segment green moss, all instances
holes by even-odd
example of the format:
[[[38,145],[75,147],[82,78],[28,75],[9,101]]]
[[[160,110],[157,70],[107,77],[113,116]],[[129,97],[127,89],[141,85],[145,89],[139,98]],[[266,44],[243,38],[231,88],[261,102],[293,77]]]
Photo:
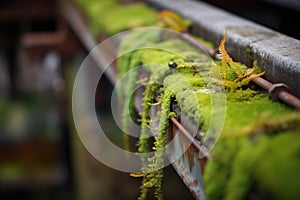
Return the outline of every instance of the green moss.
[[[205,168],[205,173],[203,174],[204,188],[208,199],[212,200],[223,199],[226,187],[229,179],[231,175],[232,160],[238,153],[238,151],[245,141],[241,136],[240,138],[223,138],[218,141],[216,146],[212,152],[212,161],[208,162]]]
[[[271,121],[275,123],[280,120],[284,116],[290,113],[291,111],[290,107],[282,104],[270,101],[266,93],[256,92],[254,94],[248,90],[238,90],[234,93],[227,93],[226,110],[226,117],[225,122],[222,133],[222,136],[247,135],[255,132],[258,128],[257,124],[261,122],[267,123],[271,122]],[[236,94],[235,98],[231,97]]]
[[[267,152],[276,147],[271,141],[287,140],[276,135],[299,130],[300,119],[299,114],[295,112],[289,107],[283,104],[270,101],[267,92],[245,89],[250,79],[235,86],[234,90],[226,89],[226,116],[224,126],[219,140],[212,152],[212,159],[206,164],[204,175],[204,184],[206,193],[209,199],[244,199],[253,191],[262,195],[284,197],[294,197],[297,193],[296,188],[288,189],[286,193],[279,189],[283,184],[292,179],[282,178],[282,182],[267,182],[273,172],[265,172],[279,158],[273,153],[266,164],[257,163],[267,157]],[[139,152],[150,152],[149,135],[149,110],[156,96],[161,93],[163,96],[165,91],[170,91],[174,96],[177,103],[182,111],[186,113],[189,119],[199,124],[202,132],[208,131],[212,115],[221,112],[220,108],[213,108],[211,96],[222,92],[220,88],[213,86],[217,84],[211,78],[215,72],[215,64],[208,59],[203,53],[197,51],[183,41],[173,38],[163,41],[149,34],[143,42],[134,37],[130,38],[126,45],[130,46],[132,41],[137,40],[139,44],[144,44],[147,38],[153,38],[146,44],[152,48],[132,51],[119,68],[124,73],[133,66],[129,63],[137,63],[143,65],[144,69],[150,73],[150,78],[146,86],[143,102],[144,111],[142,115],[142,130],[139,145]],[[159,188],[163,175],[161,171],[155,171],[144,178],[140,199],[146,199],[147,188],[153,186]],[[227,74],[227,80],[237,80],[239,76],[236,67],[244,73],[248,70],[245,65],[231,62],[232,67]],[[143,166],[143,171],[149,170],[149,165],[153,168],[159,166],[158,158],[162,158],[161,151],[152,159],[142,158]],[[161,116],[161,128],[166,129],[166,110],[163,110]],[[299,164],[297,159],[293,158],[288,167],[293,171]],[[167,65],[171,60],[177,64],[176,70]],[[288,171],[279,176],[293,177]],[[292,152],[286,151],[284,156],[291,156]],[[278,169],[284,170],[284,166],[278,165]],[[255,166],[262,166],[256,171]],[[260,134],[268,134],[269,136],[260,136]],[[159,191],[157,197],[162,198]],[[278,149],[274,151],[281,155]],[[294,133],[288,137],[293,137]],[[155,150],[160,149],[155,146]]]
[[[156,22],[155,11],[149,7],[145,5],[140,3],[141,4],[136,4],[124,6],[114,6],[111,10],[114,12],[104,12],[98,20],[99,26],[103,28],[103,29],[108,35],[112,35],[121,31],[127,30],[128,29],[135,28],[143,26],[152,25]]]
[[[119,52],[119,56],[117,61],[117,65],[119,73],[118,77],[120,82],[117,86],[117,93],[120,99],[124,100],[122,106],[121,123],[122,129],[126,132],[130,131],[130,125],[132,121],[130,114],[134,113],[133,101],[129,102],[133,94],[136,83],[138,73],[138,69],[136,69],[141,63],[141,58],[143,49],[139,49],[158,40],[158,37],[145,31],[141,30],[134,33],[128,36],[128,37],[120,46]],[[125,149],[130,150],[129,145],[129,137],[127,133],[125,133],[124,136],[124,143]],[[142,39],[138,42],[132,43],[131,38],[136,39],[134,38],[138,38]]]
[[[149,132],[150,114],[149,114],[151,106],[151,102],[152,104],[154,102],[154,98],[157,93],[157,91],[160,86],[157,84],[148,84],[145,91],[143,101],[143,110],[141,118],[141,134],[139,140],[139,147],[138,151],[141,153],[146,153],[150,151],[149,138],[150,135]],[[143,166],[142,171],[146,171],[148,164],[148,160],[147,162],[146,158],[142,158],[142,163],[144,163]]]
[[[279,132],[275,135],[271,135],[267,136],[263,134],[250,138],[246,136],[230,137],[222,137],[218,142],[212,152],[212,159],[207,163],[203,177],[206,194],[209,199],[226,199],[230,200],[247,199],[252,195],[260,196],[261,198],[282,199],[295,199],[299,194],[298,185],[299,187],[299,174],[297,171],[300,166],[300,160],[298,154],[300,149],[299,136],[300,129],[299,120],[299,114],[297,118],[298,129],[293,126],[293,131],[287,131]],[[296,124],[296,116],[292,114],[294,121]]]
[[[249,61],[252,62],[253,61],[253,57],[251,53],[251,50],[248,46],[246,49],[246,54]]]
[[[248,140],[239,151],[237,156],[233,161],[231,173],[232,173],[227,185],[225,194],[227,199],[233,200],[236,199],[245,199],[252,193],[266,198],[277,199],[297,199],[299,195],[300,176],[298,172],[300,165],[299,153],[300,147],[299,139],[300,139],[299,133],[300,129],[296,131],[287,132],[274,136],[268,136],[260,135],[259,137],[252,140]]]
[[[179,73],[176,73],[165,78],[164,82],[164,86],[168,88],[173,91],[176,97],[178,103],[181,109],[186,113],[188,117],[196,122],[198,122],[201,124],[205,123],[205,122],[209,123],[210,116],[210,112],[206,108],[210,108],[210,94],[198,92],[200,93],[197,93],[193,92],[195,91],[186,77]],[[198,77],[199,81],[200,82],[196,83],[201,85],[197,88],[200,88],[205,86],[204,81],[200,78],[202,77]],[[199,107],[199,103],[203,103],[206,107]],[[209,112],[204,112],[207,111]],[[207,128],[207,123],[206,126]]]
[[[171,98],[173,97],[173,93],[169,90],[165,89],[160,97],[161,105],[161,111],[158,113],[159,117],[159,128],[158,133],[155,139],[153,150],[155,150],[154,156],[149,158],[148,159],[149,164],[147,167],[148,174],[144,178],[144,179],[141,191],[142,191],[139,200],[146,199],[145,191],[148,191],[144,188],[150,188],[155,187],[155,191],[154,194],[156,198],[160,200],[163,199],[163,194],[162,189],[164,158],[165,153],[164,148],[166,144],[167,140],[167,129],[169,125],[169,119],[172,114],[170,110]]]
[[[294,113],[288,106],[270,101],[266,92],[245,89],[250,81],[249,77],[239,80],[242,74],[247,74],[249,69],[243,64],[235,62],[228,62],[226,69],[214,65],[223,66],[221,62],[217,61],[213,64],[206,54],[169,34],[160,35],[149,30],[134,32],[128,35],[121,44],[117,64],[120,77],[126,75],[118,89],[119,97],[127,102],[132,97],[133,89],[136,85],[138,70],[131,70],[140,65],[151,75],[145,86],[145,91],[143,101],[143,111],[141,115],[141,135],[139,141],[139,152],[150,152],[152,146],[149,142],[150,108],[154,101],[154,97],[160,94],[162,108],[158,115],[160,121],[159,132],[154,145],[155,154],[152,158],[142,157],[142,171],[146,172],[151,171],[143,178],[140,199],[146,199],[149,187],[155,187],[155,195],[158,199],[162,199],[162,185],[163,171],[157,168],[162,166],[164,152],[160,150],[166,145],[166,131],[169,121],[171,96],[175,95],[175,99],[182,111],[186,113],[189,119],[197,123],[203,132],[208,131],[212,115],[222,111],[212,107],[212,94],[222,92],[212,86],[216,84],[224,84],[226,89],[226,117],[221,136],[211,154],[212,158],[207,163],[203,177],[206,195],[211,199],[247,199],[252,194],[262,198],[283,199],[296,199],[299,195],[300,178],[298,171],[300,167],[299,155],[300,145],[299,141],[300,123],[299,113]],[[154,10],[143,4],[121,5],[118,0],[77,0],[88,17],[91,29],[94,35],[102,31],[110,35],[129,29],[142,26],[154,25],[157,21]],[[122,127],[129,132],[131,122],[130,115],[133,111],[132,103],[122,105]],[[177,64],[177,69],[169,69],[168,64],[171,60]],[[247,48],[246,52],[248,59],[252,61],[251,49]],[[194,38],[213,48],[212,44],[199,38]],[[217,81],[213,81],[210,77],[214,77]],[[260,73],[256,70],[253,74]]]
[[[150,112],[151,103],[152,103],[159,87],[159,85],[155,84],[151,84],[151,81],[146,87],[143,100],[143,110],[141,118],[141,134],[139,140],[138,146],[138,151],[141,153],[146,153],[150,151],[150,147],[149,140],[150,135],[149,130],[150,116],[149,112]],[[142,200],[146,199],[149,187],[147,185],[149,181],[149,179],[145,176],[140,187],[140,195],[138,199]],[[144,172],[148,172],[148,166],[149,164],[148,157],[142,154],[141,157],[142,166],[141,170]]]
[[[264,146],[264,153],[262,153],[256,162],[254,168],[252,168],[254,176],[254,184],[257,184],[260,191],[264,191],[273,199],[297,199],[299,196],[300,174],[299,175],[300,163],[299,153],[300,151],[300,142],[299,144],[300,137],[299,133],[300,129],[296,130],[297,131],[286,132],[275,137],[270,139],[268,138],[267,144],[261,144],[261,146]]]
[[[143,26],[152,26],[156,23],[157,19],[155,15],[155,10],[149,7],[142,3],[125,5],[120,4],[120,2],[116,0],[103,0],[99,1],[95,0],[89,0],[85,1],[81,0],[76,0],[83,9],[88,17],[90,27],[94,35],[98,34],[100,30],[109,35],[113,35],[122,31]]]

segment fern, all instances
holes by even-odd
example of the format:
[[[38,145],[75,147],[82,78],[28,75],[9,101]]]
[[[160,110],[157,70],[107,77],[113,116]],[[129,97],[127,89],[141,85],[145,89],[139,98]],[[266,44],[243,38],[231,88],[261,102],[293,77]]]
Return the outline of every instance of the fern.
[[[253,66],[252,68],[248,68],[240,63],[234,62],[226,50],[225,45],[225,43],[227,39],[227,30],[222,38],[219,46],[219,50],[221,57],[221,65],[216,64],[216,65],[212,74],[213,75],[213,79],[212,80],[217,83],[222,84],[226,87],[225,88],[232,92],[233,92],[237,89],[242,87],[243,86],[248,85],[252,78],[261,76],[265,73],[264,72],[260,72],[257,65],[257,61],[253,61]]]

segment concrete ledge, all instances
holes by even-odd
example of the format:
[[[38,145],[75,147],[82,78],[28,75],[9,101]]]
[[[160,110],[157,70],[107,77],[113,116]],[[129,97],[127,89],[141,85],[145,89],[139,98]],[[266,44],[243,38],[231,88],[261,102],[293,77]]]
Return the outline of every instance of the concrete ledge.
[[[265,76],[270,82],[275,83],[283,82],[291,88],[291,93],[292,93],[300,98],[300,41],[287,36],[252,22],[210,5],[202,2],[190,0],[147,0],[148,3],[159,9],[165,9],[172,10],[193,21],[192,33],[212,42],[217,46],[218,45],[226,30],[227,30],[227,38],[226,47],[228,51],[236,61],[240,61],[250,66],[253,60],[257,60],[260,67],[266,72]]]

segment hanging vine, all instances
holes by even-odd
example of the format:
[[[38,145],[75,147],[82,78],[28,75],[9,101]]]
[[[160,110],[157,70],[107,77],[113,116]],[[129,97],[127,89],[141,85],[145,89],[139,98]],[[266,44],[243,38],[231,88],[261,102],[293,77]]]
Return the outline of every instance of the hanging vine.
[[[121,79],[124,74],[126,76],[122,79],[122,83],[118,85],[117,92],[120,99],[124,99],[124,103],[122,104],[121,115],[121,122],[122,128],[125,133],[123,134],[124,148],[129,151],[130,150],[129,139],[128,131],[130,130],[131,120],[130,114],[134,113],[133,101],[131,101],[134,90],[136,83],[138,72],[135,68],[141,64],[140,56],[143,50],[141,48],[149,43],[153,43],[158,40],[158,36],[152,34],[146,31],[138,31],[131,34],[121,43],[120,48],[118,54],[120,55],[117,61],[117,64],[119,72],[119,76]],[[136,38],[140,38],[138,42],[131,42],[136,40]]]
[[[163,177],[164,157],[165,153],[164,148],[166,144],[167,138],[167,129],[169,125],[169,120],[170,116],[174,116],[174,113],[170,111],[171,100],[174,95],[169,89],[164,88],[159,98],[161,103],[161,110],[158,114],[159,118],[159,124],[158,133],[155,139],[154,145],[152,149],[155,151],[152,157],[143,157],[141,158],[143,166],[142,167],[142,171],[145,172],[143,178],[140,195],[138,199],[142,200],[146,199],[149,188],[155,187],[154,196],[159,200],[163,200],[163,192],[162,187]],[[146,135],[149,125],[149,112],[151,105],[151,103],[154,98],[155,90],[152,90],[158,86],[155,84],[147,88],[145,92],[145,96],[143,105],[144,111],[142,117],[142,131],[139,143],[139,152],[142,153],[149,152],[149,140],[148,142],[149,135]]]

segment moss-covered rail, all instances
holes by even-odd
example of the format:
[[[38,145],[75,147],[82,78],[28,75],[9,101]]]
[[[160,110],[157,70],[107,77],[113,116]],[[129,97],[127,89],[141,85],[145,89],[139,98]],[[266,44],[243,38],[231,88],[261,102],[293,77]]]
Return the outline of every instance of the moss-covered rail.
[[[300,147],[300,116],[298,111],[280,102],[270,101],[268,92],[253,84],[251,80],[263,75],[266,66],[257,66],[256,61],[252,60],[250,69],[245,65],[235,61],[227,52],[225,38],[217,37],[220,44],[221,61],[210,58],[203,50],[197,48],[171,31],[147,28],[134,31],[122,39],[122,43],[118,48],[119,55],[117,63],[118,68],[117,72],[120,77],[132,70],[118,90],[122,100],[130,102],[129,111],[125,104],[122,123],[128,131],[130,127],[130,118],[136,108],[133,102],[140,102],[142,108],[139,118],[141,125],[141,135],[138,143],[140,152],[154,151],[151,157],[141,157],[142,163],[141,172],[133,173],[132,176],[143,176],[140,199],[145,199],[150,188],[155,187],[154,195],[159,199],[163,198],[162,184],[163,178],[163,172],[161,168],[166,155],[196,199],[248,199],[253,198],[266,199],[296,199],[299,195],[300,175],[299,177],[300,161],[299,155]],[[101,28],[109,34],[134,27],[153,24],[157,25],[155,19],[151,18],[146,22],[133,23],[136,18],[126,12],[126,21],[133,22],[128,24],[124,23],[117,27],[106,25],[105,20],[100,22],[95,21],[99,10],[105,13],[106,8],[111,8],[116,1],[112,1],[101,4],[97,1],[88,1],[89,5],[80,0],[82,5],[92,17],[93,35]],[[144,88],[143,95],[136,95],[133,100],[134,89],[138,84]],[[142,14],[148,15],[153,9],[148,10],[144,4],[141,9],[147,9]],[[296,84],[292,84],[292,92],[300,90]],[[108,12],[104,15],[108,21],[112,20]],[[234,30],[228,30],[228,35],[235,34]],[[118,17],[114,16],[117,21],[124,15]],[[259,64],[265,64],[260,59]],[[267,77],[271,76],[267,70]],[[226,32],[223,28],[222,35]]]
[[[163,94],[166,89],[171,91],[174,95],[176,104],[181,108],[181,114],[176,117],[183,120],[185,125],[190,121],[198,125],[197,134],[192,134],[204,148],[209,149],[214,144],[214,140],[219,139],[209,159],[201,157],[201,148],[195,146],[185,147],[188,138],[176,133],[184,132],[181,130],[177,131],[177,127],[170,133],[173,140],[172,151],[168,152],[171,157],[179,154],[183,156],[176,159],[175,166],[183,179],[192,191],[196,198],[204,197],[202,186],[203,183],[207,196],[211,199],[218,199],[222,197],[232,199],[242,199],[250,195],[252,187],[259,187],[261,179],[264,175],[259,176],[254,179],[251,174],[245,183],[235,179],[235,173],[240,170],[239,165],[235,166],[237,170],[230,167],[238,157],[240,152],[252,150],[247,148],[265,138],[269,138],[264,141],[271,141],[276,138],[281,138],[283,134],[291,140],[300,129],[299,125],[300,119],[299,113],[293,110],[288,106],[270,101],[268,93],[250,84],[251,76],[255,77],[263,73],[250,74],[256,69],[249,70],[239,63],[233,62],[227,65],[224,57],[218,68],[218,61],[210,62],[205,59],[205,55],[198,52],[185,42],[168,36],[166,41],[154,35],[152,39],[152,48],[137,50],[119,59],[118,67],[121,72],[124,66],[128,66],[127,70],[135,67],[137,63],[150,73],[149,82],[145,81],[144,111],[142,117],[142,133],[144,134],[152,122],[149,118],[149,110],[152,104],[155,108],[155,96],[161,93]],[[220,82],[225,85],[226,97],[226,103],[216,108],[212,107],[212,94],[221,93],[220,88],[209,89],[210,84],[219,84]],[[226,106],[224,126],[219,137],[206,137],[207,132],[212,129],[216,131],[220,123],[212,124],[213,118],[223,114],[221,106]],[[135,33],[129,36],[123,47],[128,47],[128,44],[135,44],[136,38],[147,38],[144,43],[149,43],[149,38],[144,35],[153,34],[149,29],[145,32]],[[144,187],[155,186],[155,184],[146,184],[155,180],[156,171],[145,176]],[[267,190],[262,192],[271,197],[279,195],[274,193],[276,189],[270,184]],[[233,176],[232,182],[238,181],[235,186],[243,187],[236,190],[234,186],[222,192],[231,181]],[[142,138],[141,149],[150,151],[149,146],[144,147],[147,142]],[[221,74],[221,79],[214,78],[215,69]],[[280,181],[275,184],[283,188],[286,183]],[[285,194],[289,197],[297,194],[297,189],[293,188],[294,194]],[[131,88],[123,88],[124,93],[128,94]],[[297,181],[298,177],[293,176],[289,181]],[[203,174],[204,180],[202,180],[200,171],[205,167]],[[274,165],[281,164],[280,158],[277,163],[271,159]],[[263,155],[268,154],[268,148],[265,148]],[[293,174],[297,171],[292,172],[286,165],[286,170]],[[292,162],[298,163],[297,158],[293,157]],[[230,142],[229,146],[223,147],[223,141],[226,145]],[[280,194],[284,196],[285,191],[281,190]],[[192,125],[188,125],[187,129],[192,129]],[[242,189],[241,194],[234,193]],[[240,146],[240,141],[247,142]],[[206,75],[212,78],[203,79]],[[167,103],[158,98],[161,103]],[[223,151],[223,157],[218,151]],[[177,63],[175,69],[171,68]],[[256,170],[254,164],[252,170]],[[146,63],[156,63],[150,65]],[[228,156],[228,160],[223,161]],[[241,76],[245,79],[240,80]],[[217,63],[216,69],[214,63]],[[245,75],[249,76],[248,80]]]

